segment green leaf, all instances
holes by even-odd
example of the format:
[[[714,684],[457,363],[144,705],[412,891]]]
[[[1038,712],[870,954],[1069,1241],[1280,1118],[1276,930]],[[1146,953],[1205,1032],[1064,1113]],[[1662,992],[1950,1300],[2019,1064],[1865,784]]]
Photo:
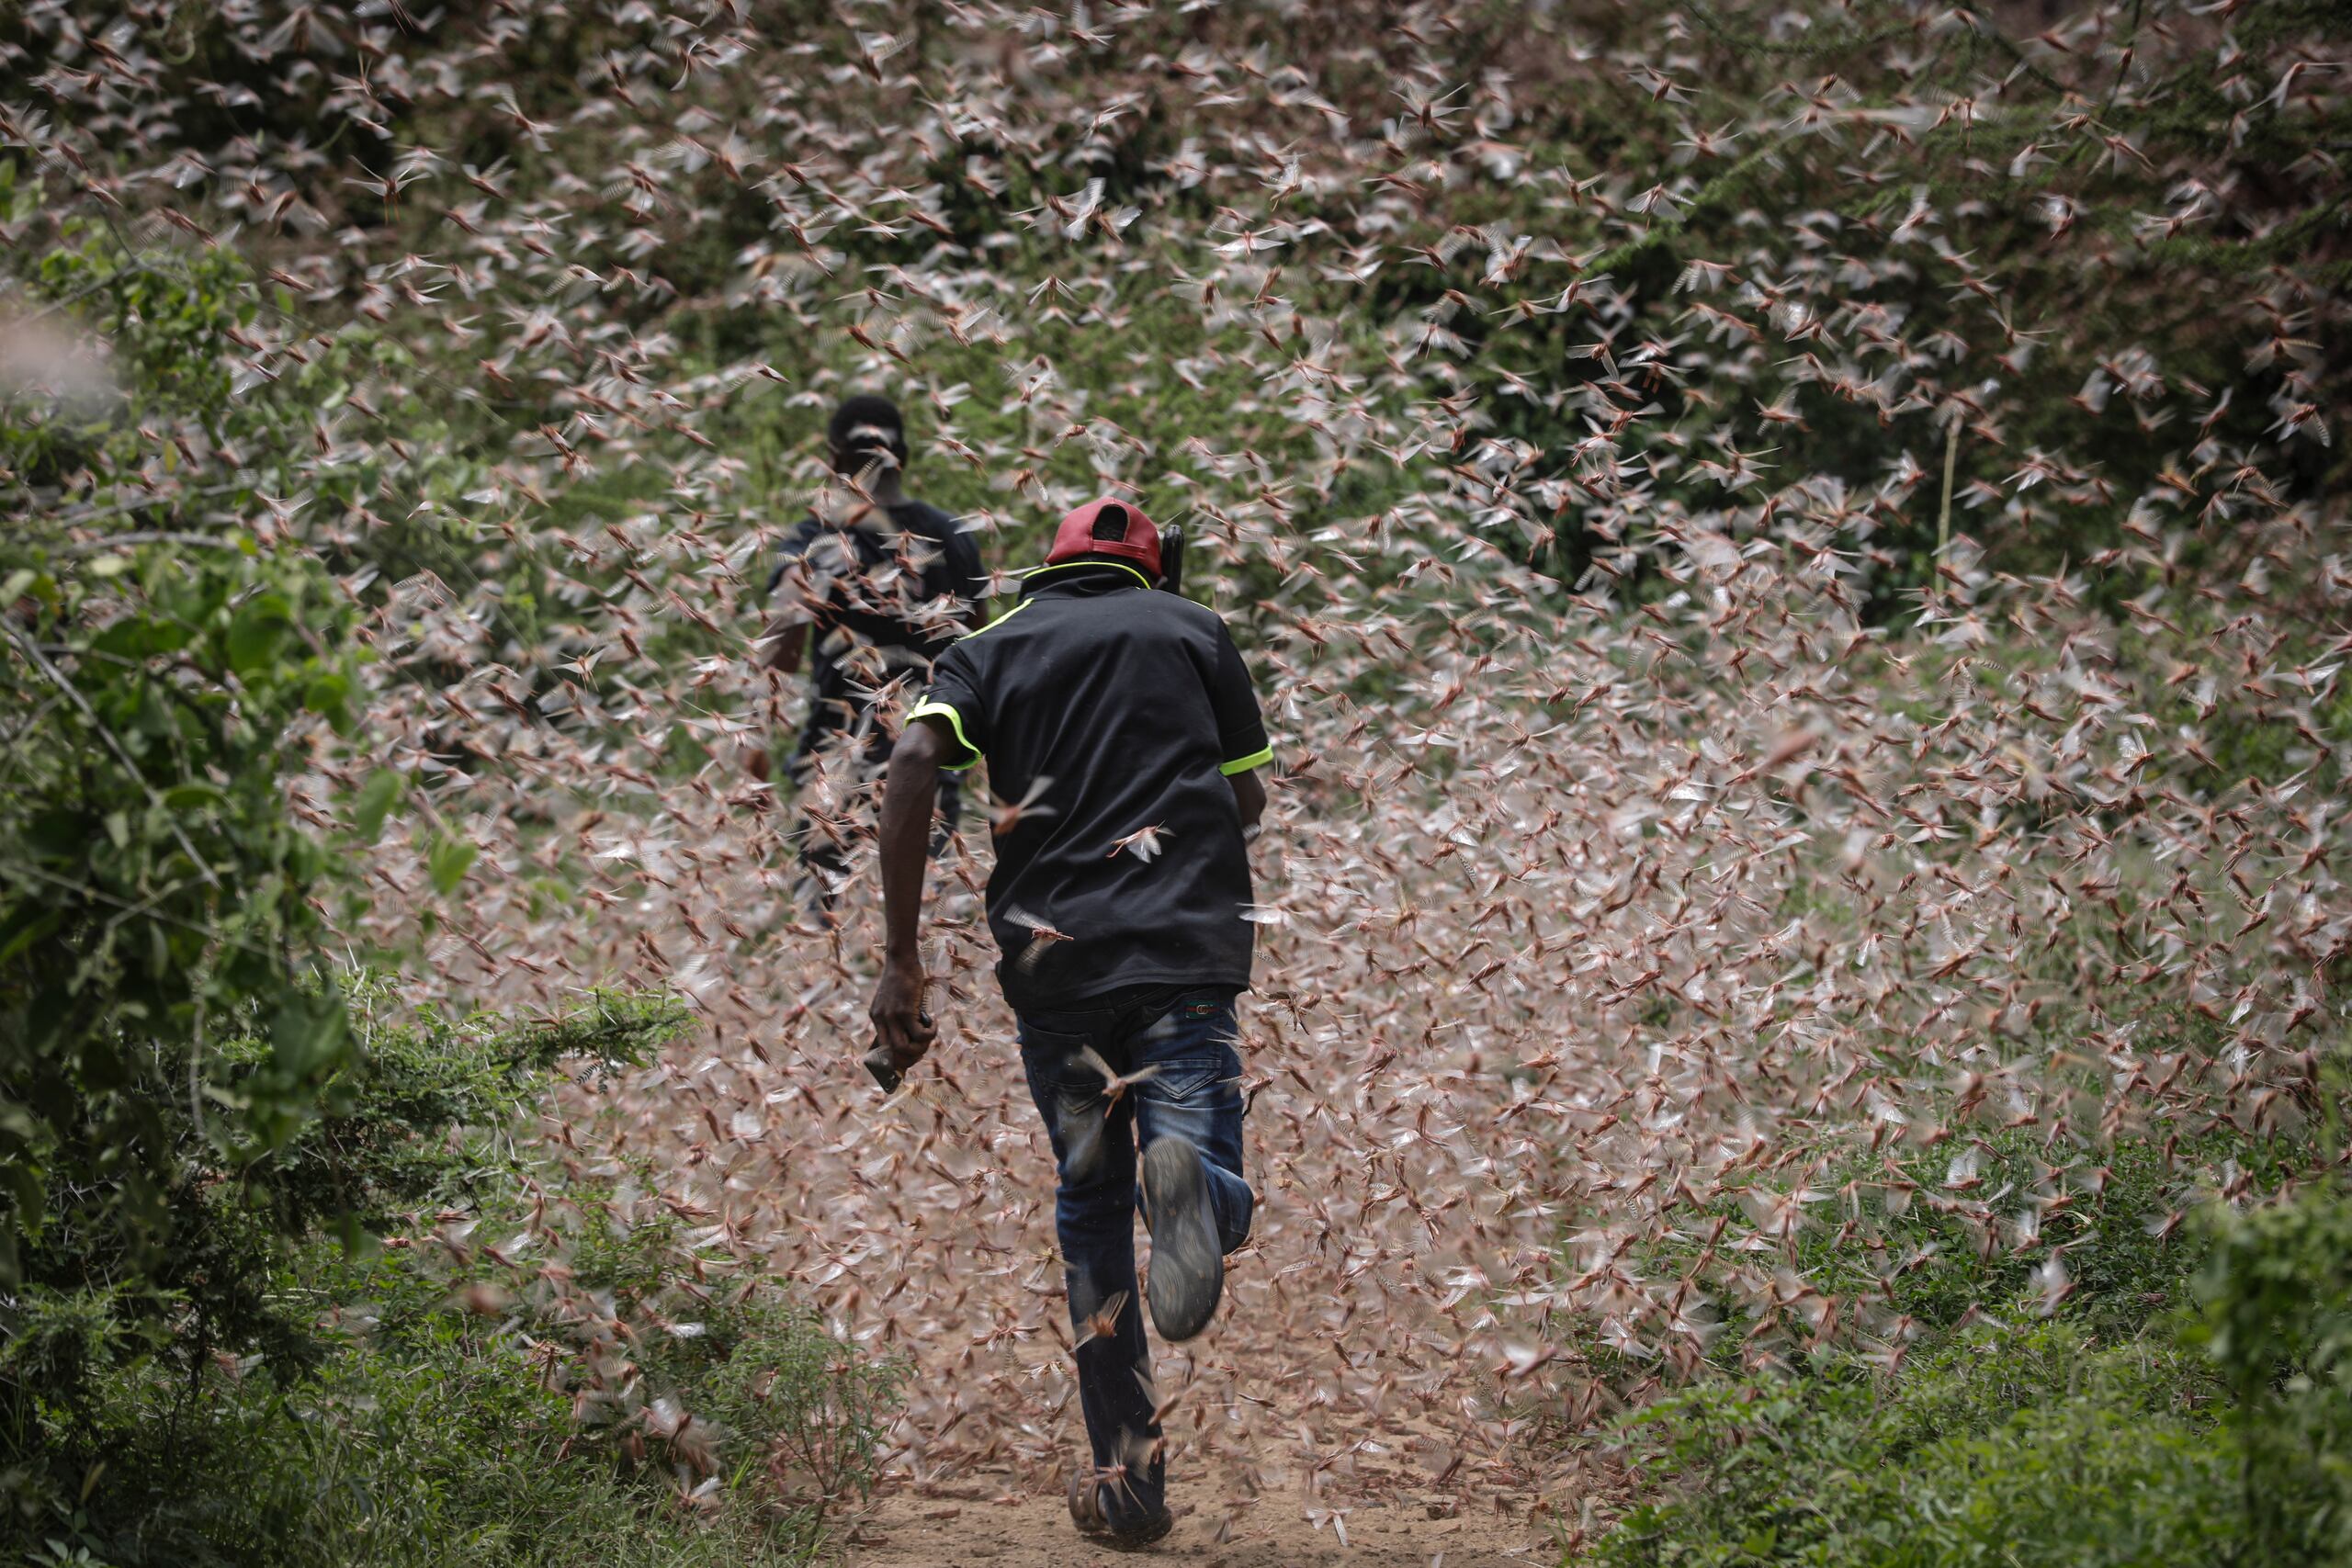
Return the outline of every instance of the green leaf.
[[[353,832],[364,842],[372,843],[378,839],[390,809],[403,792],[405,782],[403,775],[391,768],[380,768],[372,772],[357,792],[352,809]]]
[[[379,1239],[368,1231],[356,1213],[346,1210],[332,1223],[332,1228],[341,1244],[345,1258],[352,1259],[364,1259],[380,1255],[383,1250]]]
[[[90,646],[94,650],[129,660],[140,660],[160,650],[159,624],[147,616],[129,615],[114,623],[91,639]]]
[[[25,829],[23,843],[40,860],[63,862],[78,861],[87,845],[94,823],[87,814],[59,807],[45,810],[31,818]]]
[[[347,1043],[347,1021],[341,997],[330,990],[322,993],[296,992],[288,996],[278,1011],[272,1032],[272,1057],[290,1077],[300,1082],[340,1058]]]
[[[305,690],[304,708],[324,716],[340,730],[349,719],[348,707],[349,682],[343,674],[330,671],[313,677]]]
[[[11,1160],[0,1168],[0,1181],[5,1181],[11,1194],[21,1224],[28,1228],[37,1223],[44,1211],[46,1201],[45,1172],[37,1161],[28,1158]]]
[[[471,843],[455,838],[445,837],[436,841],[428,857],[429,874],[436,890],[445,897],[454,892],[480,853]]]
[[[228,796],[215,785],[202,781],[190,781],[180,784],[162,793],[161,799],[166,807],[175,812],[189,812],[215,809],[227,805]]]
[[[242,678],[259,671],[274,661],[292,620],[290,605],[281,594],[268,593],[256,597],[238,610],[231,622],[226,639],[227,656],[232,669]]]

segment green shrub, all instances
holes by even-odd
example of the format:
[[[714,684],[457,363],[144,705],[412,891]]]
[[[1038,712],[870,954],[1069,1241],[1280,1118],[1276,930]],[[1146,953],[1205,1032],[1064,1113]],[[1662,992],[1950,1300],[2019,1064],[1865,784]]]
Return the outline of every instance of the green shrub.
[[[0,705],[9,716],[0,762],[0,1500],[42,1490],[44,1474],[80,1484],[83,1448],[59,1433],[94,1428],[96,1382],[123,1362],[161,1357],[192,1381],[214,1352],[300,1359],[302,1335],[267,1298],[283,1236],[324,1215],[272,1162],[314,1119],[353,1052],[344,1001],[320,954],[325,926],[313,901],[335,870],[330,843],[295,821],[286,782],[352,720],[358,612],[307,551],[270,547],[266,529],[244,525],[277,469],[233,465],[221,451],[275,446],[307,416],[295,386],[233,396],[232,350],[258,305],[246,267],[213,253],[166,272],[122,255],[95,226],[64,224],[50,244],[14,248],[0,295],[47,298],[61,324],[106,341],[116,387],[55,399],[13,388],[0,400]],[[0,215],[29,224],[38,195],[0,163]]]
[[[2249,1561],[2285,1564],[2352,1562],[2352,1202],[2309,1201],[2233,1215],[2221,1225],[2200,1282],[2209,1308],[2208,1346],[2233,1398],[2230,1425],[2237,1439]]]
[[[369,1027],[385,985],[329,963],[322,909],[408,787],[400,773],[337,762],[367,652],[356,599],[280,514],[382,499],[367,454],[323,434],[352,355],[399,350],[356,339],[262,377],[245,363],[261,301],[249,268],[226,250],[133,252],[115,225],[52,219],[15,163],[0,159],[0,307],[106,348],[85,396],[6,387],[0,396],[0,1559],[160,1565],[797,1561],[815,1543],[828,1506],[865,1483],[891,1385],[768,1284],[704,1301],[667,1224],[620,1227],[610,1193],[537,1185],[505,1132],[559,1063],[594,1072],[640,1060],[684,1022],[674,1003],[600,997],[577,1015],[522,1026],[426,1015],[406,1029]],[[514,1231],[543,1203],[575,1216],[562,1265],[467,1244],[451,1230],[408,1247],[420,1210]],[[360,531],[368,553],[341,565],[409,570],[410,531]],[[446,837],[426,856],[436,890],[454,893],[474,851]],[[296,778],[322,773],[345,787],[325,803]],[[462,491],[463,462],[435,466],[431,484]]]
[[[2352,1423],[2344,1380],[2352,1318],[2352,1199],[2320,1193],[2221,1217],[2184,1240],[2197,1263],[2199,1302],[2150,1318],[2137,1339],[2103,1344],[2079,1313],[2028,1326],[1982,1323],[1881,1377],[1854,1357],[1826,1359],[1808,1376],[1712,1382],[1660,1400],[1623,1423],[1619,1438],[1648,1497],[1577,1560],[1614,1566],[1802,1563],[1818,1568],[2251,1564],[2321,1568],[2352,1559]]]
[[[570,1260],[582,1293],[610,1294],[621,1321],[657,1324],[629,1346],[636,1387],[583,1422],[581,1399],[598,1393],[575,1359],[549,1354],[554,1325],[487,1316],[462,1304],[469,1291],[520,1299],[530,1270],[480,1259],[457,1292],[391,1254],[342,1272],[336,1290],[369,1304],[371,1322],[299,1402],[317,1447],[288,1468],[300,1482],[300,1537],[288,1532],[283,1562],[419,1568],[457,1560],[490,1564],[797,1562],[817,1548],[833,1506],[865,1488],[896,1381],[892,1370],[865,1363],[772,1284],[694,1305],[674,1263],[670,1224],[641,1225],[620,1244],[582,1247]]]
[[[96,1413],[114,1441],[107,1458],[93,1462],[91,1495],[23,1531],[0,1531],[18,1550],[52,1540],[111,1564],[266,1565],[269,1568],[434,1568],[455,1562],[553,1568],[594,1564],[798,1563],[820,1544],[831,1505],[866,1481],[893,1376],[864,1363],[773,1290],[709,1311],[693,1357],[648,1356],[641,1405],[692,1410],[705,1429],[691,1464],[633,1420],[583,1427],[561,1373],[530,1325],[482,1316],[397,1252],[356,1265],[323,1248],[280,1282],[294,1294],[353,1291],[366,1324],[309,1370],[209,1366],[191,1386],[125,1367],[99,1382]],[[840,1491],[831,1497],[793,1490],[792,1458],[807,1445],[824,1456]]]
[[[2301,1144],[2253,1139],[2219,1126],[2164,1144],[2126,1138],[2099,1152],[2055,1150],[2037,1127],[1955,1135],[1929,1148],[1907,1146],[1860,1158],[1825,1154],[1791,1170],[1747,1169],[1730,1175],[1701,1214],[1676,1226],[1680,1238],[1643,1257],[1641,1272],[1658,1281],[1688,1274],[1711,1252],[1718,1270],[1747,1266],[1705,1243],[1714,1220],[1740,1225],[1786,1192],[1804,1188],[1818,1195],[1780,1255],[1759,1254],[1764,1269],[1782,1265],[1838,1306],[1840,1323],[1852,1325],[1904,1323],[1905,1334],[1929,1336],[1959,1325],[1974,1307],[1997,1307],[2030,1291],[2053,1248],[2063,1254],[2070,1312],[2104,1343],[2132,1336],[2149,1317],[2187,1302],[2201,1252],[2177,1235],[2180,1220],[2217,1187],[2225,1168],[2246,1172],[2266,1190],[2297,1166]],[[1781,1347],[1812,1336],[1793,1323],[1760,1324],[1749,1299],[1731,1289],[1711,1289],[1724,1323],[1708,1346],[1708,1359],[1719,1371],[1741,1372],[1753,1340]],[[1631,1376],[1647,1374],[1595,1344],[1587,1353]],[[2014,1230],[2018,1215],[2036,1213],[2039,1232],[2024,1240]],[[1964,1189],[1951,1184],[1956,1161],[1968,1162]]]
[[[105,342],[121,386],[79,399],[0,397],[0,706],[12,716],[0,775],[0,1280],[13,1280],[51,1214],[45,1171],[69,1174],[84,1212],[62,1224],[119,1249],[138,1268],[169,1240],[175,1184],[193,1149],[232,1158],[282,1143],[347,1047],[340,1003],[311,956],[323,926],[308,898],[334,868],[328,846],[293,821],[282,786],[321,737],[349,727],[358,663],[357,609],[307,551],[270,545],[261,496],[288,477],[268,462],[229,468],[222,451],[286,448],[310,416],[299,386],[232,397],[230,361],[258,301],[243,264],[211,254],[168,273],[119,255],[83,225],[66,225],[57,243],[21,259],[63,322]],[[269,1043],[259,1058],[231,1062],[219,1046],[246,1034]],[[0,164],[0,212],[31,200]]]
[[[1645,1481],[1665,1484],[1668,1495],[1630,1513],[1590,1559],[1613,1565],[1770,1563],[1864,1565],[2172,1563],[2199,1562],[2232,1472],[2204,1411],[2211,1375],[2197,1359],[2177,1349],[2134,1346],[2098,1351],[2075,1325],[1979,1328],[1916,1360],[1890,1385],[1849,1362],[1818,1378],[1703,1386],[1660,1401],[1627,1424]]]
[[[241,1237],[236,1291],[254,1314],[252,1333],[202,1353],[103,1291],[21,1293],[0,1368],[35,1393],[9,1443],[0,1561],[56,1543],[120,1568],[157,1564],[343,1565],[788,1562],[815,1551],[833,1506],[867,1487],[897,1373],[864,1360],[770,1281],[752,1280],[718,1292],[693,1278],[673,1215],[629,1224],[610,1190],[563,1185],[505,1151],[502,1129],[558,1059],[594,1071],[638,1058],[681,1024],[675,1005],[613,998],[550,1025],[513,1031],[481,1020],[362,1031],[363,1052],[329,1084],[329,1111],[274,1156],[274,1190],[313,1214],[365,1220],[350,1250],[323,1236],[295,1244],[283,1225],[234,1201],[214,1226]],[[438,1216],[428,1235],[376,1246],[368,1228],[394,1231],[418,1208]],[[351,993],[371,1003],[381,983],[362,979]]]

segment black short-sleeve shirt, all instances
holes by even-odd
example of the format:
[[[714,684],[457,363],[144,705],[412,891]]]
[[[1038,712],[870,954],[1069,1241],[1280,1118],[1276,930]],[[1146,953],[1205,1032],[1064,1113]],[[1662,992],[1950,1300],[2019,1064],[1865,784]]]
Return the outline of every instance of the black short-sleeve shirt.
[[[771,597],[796,562],[806,574],[811,635],[809,720],[800,746],[812,750],[827,735],[853,727],[869,705],[871,689],[898,672],[922,673],[971,620],[988,592],[976,545],[947,513],[910,500],[887,509],[866,508],[850,522],[829,523],[807,516],[786,535],[767,586]],[[874,650],[870,662],[855,651],[862,643]]]
[[[1272,754],[1247,670],[1220,616],[1200,604],[1153,588],[1127,566],[1079,562],[1030,574],[1014,610],[955,644],[935,661],[926,700],[910,716],[942,721],[955,735],[947,766],[967,768],[985,757],[1000,814],[987,913],[1001,953],[1000,983],[1015,1010],[1051,1010],[1131,985],[1250,986],[1253,947],[1251,877],[1230,776],[1271,762]]]

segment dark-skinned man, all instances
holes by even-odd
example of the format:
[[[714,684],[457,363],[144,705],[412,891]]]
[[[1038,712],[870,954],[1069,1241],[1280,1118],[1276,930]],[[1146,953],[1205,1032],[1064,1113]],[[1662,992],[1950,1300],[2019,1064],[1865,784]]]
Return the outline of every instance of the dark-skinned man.
[[[932,663],[958,633],[974,625],[987,592],[977,548],[950,515],[907,496],[900,482],[909,451],[900,412],[885,398],[864,394],[844,400],[829,422],[830,461],[836,479],[805,518],[787,535],[769,586],[773,613],[762,634],[761,662],[787,676],[797,672],[805,652],[810,663],[808,712],[787,771],[806,789],[829,750],[851,761],[865,783],[886,764],[891,737],[874,713],[879,693],[903,680],[917,694]],[[804,904],[829,910],[847,869],[855,813],[831,820],[803,807]],[[953,830],[959,795],[951,778],[941,784],[936,803],[945,829]],[[767,752],[762,748],[751,759],[755,777],[768,778]]]
[[[988,762],[997,857],[986,895],[1001,986],[1016,1016],[1023,1068],[1057,1161],[1057,1224],[1076,1337],[1080,1393],[1094,1462],[1070,1479],[1070,1512],[1082,1533],[1114,1547],[1148,1544],[1171,1527],[1133,1248],[1137,1205],[1152,1237],[1147,1303],[1162,1339],[1183,1341],[1207,1326],[1221,1296],[1225,1256],[1247,1240],[1255,1199],[1243,1176],[1236,998],[1250,987],[1254,933],[1248,849],[1267,799],[1257,771],[1272,761],[1254,689],[1221,617],[1157,585],[1162,570],[1159,533],[1137,506],[1106,499],[1063,518],[1046,566],[1028,575],[1013,610],[946,650],[892,752],[879,831],[887,948],[871,1010],[878,1053],[902,1072],[922,1057],[933,1041],[918,947],[929,806],[938,772]]]

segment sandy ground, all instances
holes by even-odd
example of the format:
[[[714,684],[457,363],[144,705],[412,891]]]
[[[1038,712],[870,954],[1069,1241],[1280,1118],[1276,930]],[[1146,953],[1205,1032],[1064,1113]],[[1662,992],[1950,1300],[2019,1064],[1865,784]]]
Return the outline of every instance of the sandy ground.
[[[928,1496],[906,1487],[882,1496],[846,1536],[839,1561],[846,1568],[929,1568],[965,1562],[994,1568],[1125,1568],[1149,1561],[1213,1568],[1511,1568],[1556,1562],[1556,1551],[1547,1531],[1441,1493],[1336,1503],[1348,1540],[1343,1546],[1327,1516],[1319,1527],[1312,1520],[1313,1500],[1269,1495],[1237,1507],[1215,1500],[1238,1491],[1236,1475],[1213,1473],[1203,1477],[1176,1476],[1171,1488],[1178,1524],[1170,1535],[1143,1552],[1114,1552],[1091,1546],[1074,1531],[1062,1499],[1007,1487],[992,1493],[986,1485],[936,1489]]]

